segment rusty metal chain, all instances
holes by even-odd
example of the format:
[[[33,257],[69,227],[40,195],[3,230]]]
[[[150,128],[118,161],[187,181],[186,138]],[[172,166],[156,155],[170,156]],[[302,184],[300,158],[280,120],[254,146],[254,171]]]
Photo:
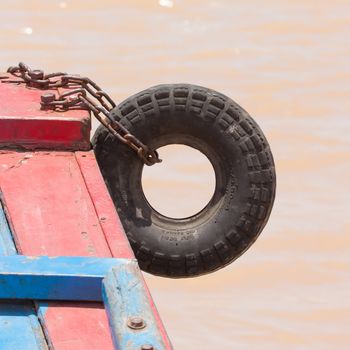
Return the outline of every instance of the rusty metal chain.
[[[7,71],[15,78],[13,79],[8,76],[1,77],[1,82],[6,83],[15,83],[19,84],[23,83],[31,87],[45,90],[61,88],[70,89],[63,93],[57,98],[55,94],[51,92],[43,93],[41,97],[41,105],[43,109],[64,110],[75,108],[82,108],[91,111],[94,115],[109,132],[120,141],[134,150],[146,165],[151,165],[161,162],[156,151],[150,149],[132,134],[120,123],[114,120],[110,116],[110,112],[116,105],[109,95],[100,88],[95,82],[88,78],[77,75],[72,75],[61,72],[46,74],[41,70],[32,70],[25,64],[21,62],[18,66],[9,67]]]

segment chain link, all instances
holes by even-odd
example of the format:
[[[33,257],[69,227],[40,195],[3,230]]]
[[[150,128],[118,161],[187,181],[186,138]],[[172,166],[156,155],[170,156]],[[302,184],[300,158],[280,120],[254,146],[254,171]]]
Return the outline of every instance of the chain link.
[[[19,84],[23,83],[31,87],[46,90],[62,88],[68,89],[57,98],[55,94],[51,92],[43,93],[41,97],[41,106],[43,109],[64,110],[75,108],[84,109],[91,111],[104,127],[115,137],[120,141],[133,149],[146,165],[153,165],[160,162],[158,154],[155,150],[151,150],[132,134],[120,123],[114,120],[110,116],[110,112],[116,105],[109,95],[98,86],[95,82],[88,78],[77,75],[72,75],[61,72],[46,74],[41,70],[33,70],[25,64],[21,62],[18,66],[13,66],[8,68],[7,72],[11,74],[14,78],[13,80],[8,76],[1,76],[1,83],[15,83]]]

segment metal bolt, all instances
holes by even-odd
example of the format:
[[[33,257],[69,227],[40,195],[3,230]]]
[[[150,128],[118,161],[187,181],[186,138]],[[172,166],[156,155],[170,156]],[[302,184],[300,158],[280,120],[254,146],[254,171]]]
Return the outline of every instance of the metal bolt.
[[[44,72],[41,70],[31,70],[33,71],[29,71],[28,73],[31,78],[37,80],[42,80],[44,77]]]
[[[154,350],[154,349],[153,345],[149,344],[145,344],[141,346],[141,350]]]
[[[45,93],[41,95],[41,101],[44,105],[45,104],[55,101],[55,97],[56,98],[54,93]]]
[[[137,330],[142,329],[146,327],[146,324],[144,320],[140,317],[135,316],[130,318],[129,319],[127,324],[129,328]]]

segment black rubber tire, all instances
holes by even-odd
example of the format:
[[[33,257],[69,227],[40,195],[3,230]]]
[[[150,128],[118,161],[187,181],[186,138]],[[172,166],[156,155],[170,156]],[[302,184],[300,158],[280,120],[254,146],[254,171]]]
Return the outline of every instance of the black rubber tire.
[[[156,149],[167,144],[182,144],[194,147],[206,155],[211,162],[215,171],[216,181],[215,193],[209,203],[202,211],[191,217],[182,219],[176,219],[165,217],[153,209],[145,198],[141,183],[143,163],[133,151],[110,135],[101,125],[94,134],[93,145],[98,163],[140,266],[143,270],[157,275],[171,277],[190,277],[212,272],[230,263],[244,252],[256,239],[268,220],[274,200],[276,179],[273,159],[268,143],[259,127],[246,111],[228,97],[207,88],[185,84],[157,85],[127,99],[112,111],[111,116],[122,123],[127,129],[144,143]]]

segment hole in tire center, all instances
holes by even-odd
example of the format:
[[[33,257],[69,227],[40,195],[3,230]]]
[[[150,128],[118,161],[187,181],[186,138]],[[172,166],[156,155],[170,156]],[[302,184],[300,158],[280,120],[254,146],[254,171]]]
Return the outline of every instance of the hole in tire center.
[[[215,173],[211,163],[205,155],[199,151],[191,147],[183,145],[174,144],[162,147],[157,150],[163,162],[150,167],[144,165],[142,176],[142,186],[145,196],[149,203],[156,211],[165,216],[176,219],[189,217],[194,215],[201,211],[208,203],[214,194],[216,182],[215,177]]]

